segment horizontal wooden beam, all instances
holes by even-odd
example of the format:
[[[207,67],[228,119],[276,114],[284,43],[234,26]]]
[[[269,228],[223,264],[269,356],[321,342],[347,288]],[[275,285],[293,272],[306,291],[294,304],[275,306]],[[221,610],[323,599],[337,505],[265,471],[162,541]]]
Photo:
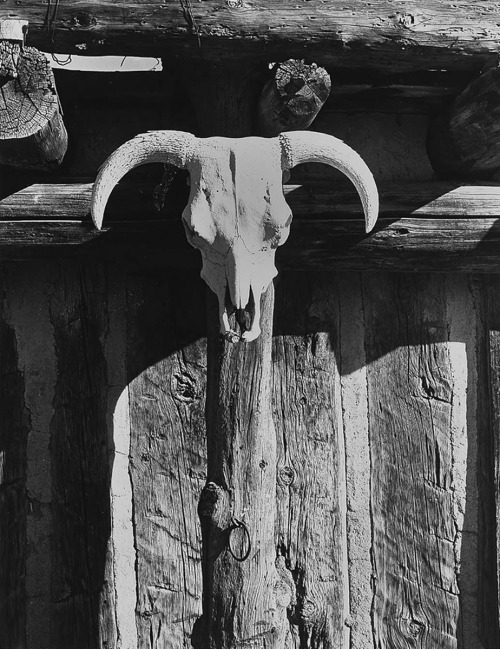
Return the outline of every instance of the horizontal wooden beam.
[[[380,71],[446,69],[476,70],[496,58],[500,50],[500,8],[497,2],[465,3],[437,2],[433,0],[417,0],[409,5],[388,0],[351,0],[340,3],[326,3],[322,0],[301,1],[291,0],[262,0],[256,3],[237,0],[171,1],[145,0],[123,3],[112,0],[99,0],[62,3],[22,0],[3,0],[2,15],[6,18],[29,20],[28,43],[46,51],[79,54],[110,54],[169,57],[173,55],[218,60],[228,57],[267,61],[306,57],[322,65],[354,69],[367,68]]]
[[[376,79],[368,72],[354,76],[348,73],[341,74],[335,70],[330,96],[321,112],[365,112],[370,111],[392,113],[435,113],[444,109],[469,81],[470,75],[457,74],[453,75],[435,71],[411,75],[385,75]],[[174,85],[169,74],[135,72],[91,72],[54,69],[59,95],[64,108],[73,105],[95,107],[98,97],[98,109],[127,106],[132,111],[139,107],[160,106],[171,97]]]
[[[375,231],[364,235],[361,205],[355,191],[349,188],[332,192],[325,184],[308,187],[293,185],[285,186],[285,193],[294,215],[289,241],[277,251],[278,265],[283,268],[309,270],[386,270],[411,271],[500,272],[500,185],[458,186],[452,183],[426,183],[382,187],[380,217]],[[182,206],[177,198],[160,216],[133,187],[123,186],[111,196],[105,219],[105,228],[100,232],[93,229],[89,214],[91,183],[64,185],[33,185],[0,201],[0,259],[19,259],[61,256],[93,256],[112,259],[133,258],[143,263],[182,268],[199,266],[198,253],[187,244],[180,218]]]

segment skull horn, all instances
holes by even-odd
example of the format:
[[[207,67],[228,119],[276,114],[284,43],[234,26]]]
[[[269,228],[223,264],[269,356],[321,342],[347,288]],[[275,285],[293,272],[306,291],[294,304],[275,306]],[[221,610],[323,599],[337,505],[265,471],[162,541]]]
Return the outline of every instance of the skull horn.
[[[126,142],[113,152],[101,167],[93,187],[91,202],[91,212],[93,221],[97,229],[101,229],[105,207],[110,194],[115,186],[127,172],[136,167],[144,164],[161,162],[171,164],[181,168],[185,168],[187,158],[196,138],[188,133],[177,131],[151,131],[137,136]]]
[[[282,163],[283,169],[290,169],[301,163],[316,162],[327,164],[341,171],[351,180],[360,196],[364,211],[366,232],[371,232],[377,220],[379,207],[378,191],[372,173],[362,158],[354,150],[339,139],[323,133],[305,131],[285,132],[279,135],[282,151]]]

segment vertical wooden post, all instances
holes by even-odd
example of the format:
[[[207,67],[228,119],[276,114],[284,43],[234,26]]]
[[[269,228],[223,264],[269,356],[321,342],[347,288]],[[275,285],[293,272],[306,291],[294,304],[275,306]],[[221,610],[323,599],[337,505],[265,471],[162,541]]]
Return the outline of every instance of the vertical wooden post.
[[[261,299],[261,336],[252,343],[230,343],[220,337],[217,298],[210,292],[207,367],[207,483],[201,495],[199,509],[203,539],[203,617],[192,643],[201,649],[235,649],[241,647],[275,649],[284,647],[288,626],[286,610],[292,596],[291,580],[286,579],[283,558],[277,557],[275,531],[276,509],[276,438],[271,411],[271,352],[274,291],[272,285]],[[202,70],[197,64],[198,80],[187,89],[192,93],[202,135],[250,136],[261,84],[258,71],[212,67]],[[192,69],[183,77],[192,81]]]

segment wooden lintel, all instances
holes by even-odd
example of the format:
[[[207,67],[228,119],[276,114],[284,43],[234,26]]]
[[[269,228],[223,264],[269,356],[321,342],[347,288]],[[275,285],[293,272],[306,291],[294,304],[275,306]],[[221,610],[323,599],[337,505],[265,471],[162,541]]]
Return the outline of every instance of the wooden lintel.
[[[76,3],[41,3],[32,1],[4,0],[1,7],[5,17],[29,20],[29,43],[43,50],[64,53],[101,55],[108,54],[155,56],[175,55],[219,60],[224,57],[269,60],[309,57],[320,64],[338,67],[389,70],[454,69],[476,70],[495,58],[500,50],[500,10],[496,2],[452,4],[418,0],[409,7],[397,6],[390,0],[335,3],[310,2],[298,4],[295,0],[268,0],[258,3],[212,0],[201,2],[152,2],[118,3],[113,0],[89,0]]]
[[[457,186],[451,183],[419,183],[381,188],[381,212],[375,231],[365,236],[361,206],[354,190],[331,192],[324,184],[313,187],[285,186],[285,192],[294,214],[290,237],[277,251],[277,263],[283,268],[310,270],[363,270],[500,272],[500,185]],[[128,256],[171,267],[195,267],[199,265],[199,253],[187,244],[180,218],[182,206],[178,201],[163,214],[154,214],[152,207],[143,217],[133,218],[139,213],[140,197],[130,201],[126,186],[118,190],[115,201],[111,200],[101,233],[92,227],[89,214],[91,183],[71,185],[34,185],[0,201],[0,258],[13,259],[75,255],[111,258]]]

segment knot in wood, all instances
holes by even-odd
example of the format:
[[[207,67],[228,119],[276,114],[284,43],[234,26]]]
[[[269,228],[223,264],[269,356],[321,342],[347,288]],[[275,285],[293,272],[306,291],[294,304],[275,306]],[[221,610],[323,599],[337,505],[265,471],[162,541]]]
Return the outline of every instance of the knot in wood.
[[[325,621],[325,611],[314,601],[305,597],[300,606],[300,617],[304,624],[308,626],[312,625],[317,628],[322,627]]]
[[[226,530],[230,522],[229,497],[226,491],[216,483],[208,482],[202,490],[198,507],[198,513],[200,517],[211,521],[212,524],[221,530]]]
[[[198,397],[198,391],[196,381],[191,375],[186,372],[182,372],[182,373],[174,375],[174,397],[179,401],[191,403]]]
[[[284,466],[279,469],[278,474],[278,482],[282,485],[286,487],[292,485],[295,480],[295,472],[292,468],[288,466]]]

